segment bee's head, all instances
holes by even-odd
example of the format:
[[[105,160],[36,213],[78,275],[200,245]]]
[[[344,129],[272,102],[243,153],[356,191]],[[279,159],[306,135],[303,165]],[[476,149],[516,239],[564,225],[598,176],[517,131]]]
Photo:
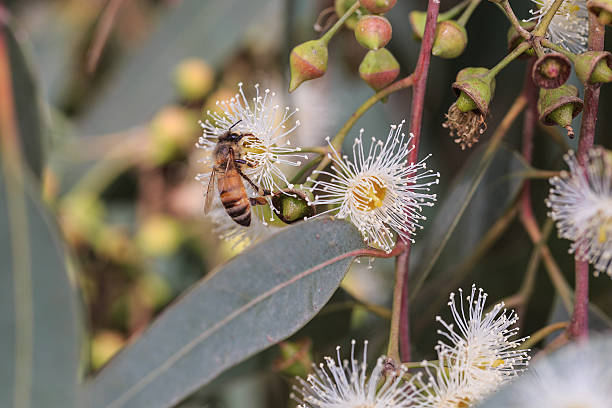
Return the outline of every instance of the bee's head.
[[[233,130],[232,130],[237,124],[241,122],[241,120],[239,120],[228,129],[229,130],[219,137],[219,141],[225,141],[236,142],[240,140],[243,136],[244,135],[240,132]]]

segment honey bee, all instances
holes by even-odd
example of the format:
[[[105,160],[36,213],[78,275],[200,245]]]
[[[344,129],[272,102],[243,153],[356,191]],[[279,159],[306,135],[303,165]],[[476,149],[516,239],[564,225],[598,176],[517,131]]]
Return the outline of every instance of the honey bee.
[[[271,192],[258,186],[246,176],[242,170],[242,165],[250,165],[240,156],[241,148],[239,141],[246,136],[254,136],[250,133],[243,133],[231,130],[241,121],[237,121],[225,133],[219,136],[213,154],[214,162],[206,194],[204,210],[205,214],[209,212],[213,199],[213,192],[215,180],[217,180],[217,186],[221,202],[229,216],[238,224],[244,226],[249,226],[251,222],[251,205],[263,205],[267,203],[265,196]],[[259,197],[248,197],[242,178],[247,181],[258,193]]]

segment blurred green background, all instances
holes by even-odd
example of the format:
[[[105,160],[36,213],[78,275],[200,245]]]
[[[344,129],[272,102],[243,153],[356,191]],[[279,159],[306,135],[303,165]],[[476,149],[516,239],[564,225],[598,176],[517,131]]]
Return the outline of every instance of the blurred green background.
[[[202,214],[204,189],[193,177],[200,171],[195,143],[201,131],[197,121],[207,109],[215,109],[215,101],[235,94],[238,81],[276,90],[286,105],[299,108],[300,126],[295,133],[294,144],[305,146],[321,145],[325,137],[334,135],[350,115],[373,91],[357,76],[357,67],[366,50],[357,44],[351,31],[345,29],[331,42],[329,70],[323,78],[306,83],[288,95],[288,53],[294,45],[318,36],[312,27],[319,13],[334,2],[314,0],[17,0],[8,2],[14,32],[34,76],[40,103],[47,164],[41,175],[42,194],[57,220],[72,259],[84,309],[87,362],[82,369],[86,377],[100,368],[125,343],[145,329],[162,309],[183,291],[237,252],[211,233],[211,224]],[[315,319],[286,342],[248,359],[182,403],[180,407],[288,407],[293,375],[304,373],[311,357],[318,361],[338,344],[348,347],[350,339],[370,339],[373,359],[385,350],[393,277],[393,260],[355,263],[331,302]],[[512,150],[520,150],[520,119],[505,138],[505,144],[432,271],[431,280],[415,296],[412,325],[415,360],[431,357],[436,337],[435,314],[448,315],[445,305],[449,291],[476,283],[497,300],[514,293],[520,285],[533,246],[517,220],[466,275],[449,280],[470,255],[485,232],[518,195],[520,183],[507,175],[520,164]],[[470,164],[478,160],[479,147],[462,152],[441,126],[447,109],[454,99],[450,86],[458,70],[467,66],[492,66],[505,55],[507,21],[490,2],[482,2],[467,25],[470,41],[464,55],[452,61],[433,58],[428,85],[420,157],[432,152],[428,167],[440,171],[439,205],[426,211],[425,230],[419,233],[412,262],[419,270],[439,243],[439,231],[457,205],[445,199],[471,180]],[[426,7],[426,2],[401,0],[387,16],[393,24],[393,38],[388,46],[401,64],[401,75],[408,75],[415,65],[419,49],[407,20],[408,12]],[[388,125],[409,117],[410,91],[401,91],[367,112],[345,140],[349,147],[359,128],[365,128],[367,136],[386,137]],[[521,321],[524,334],[533,332],[564,310],[555,304],[554,290],[541,266],[535,292]],[[489,132],[480,140],[484,144],[522,87],[526,61],[518,60],[501,73],[488,124]],[[535,138],[534,167],[542,169],[562,169],[562,150],[541,127]],[[603,86],[596,143],[612,149],[612,87]],[[608,316],[612,315],[611,279],[592,278],[592,299]],[[568,281],[572,283],[573,263],[566,241],[557,240],[554,229],[549,244]],[[532,181],[534,209],[541,223],[546,219],[547,180]],[[524,18],[532,3],[512,4]],[[442,2],[442,10],[452,7],[456,1]],[[605,326],[605,319],[595,320],[595,326]],[[572,147],[577,140],[565,140]]]

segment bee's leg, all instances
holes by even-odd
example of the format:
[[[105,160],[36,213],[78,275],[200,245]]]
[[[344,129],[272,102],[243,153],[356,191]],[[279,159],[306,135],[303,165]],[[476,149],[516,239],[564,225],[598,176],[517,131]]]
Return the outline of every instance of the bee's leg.
[[[269,204],[264,196],[259,196],[261,197],[249,197],[250,203],[253,206],[260,205],[264,205]]]
[[[240,164],[244,164],[248,165],[247,161],[243,159],[234,159],[234,162]]]
[[[237,168],[236,169],[240,175],[242,177],[262,196],[272,195],[270,191],[262,188],[254,183],[250,178],[243,173],[241,169]]]

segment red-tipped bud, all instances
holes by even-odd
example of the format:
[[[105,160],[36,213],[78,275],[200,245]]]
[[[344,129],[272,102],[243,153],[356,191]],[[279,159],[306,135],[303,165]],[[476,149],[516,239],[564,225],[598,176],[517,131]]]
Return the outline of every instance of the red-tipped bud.
[[[571,73],[571,63],[567,57],[559,53],[554,52],[552,53],[546,54],[539,58],[535,63],[532,70],[532,80],[538,87],[548,89],[554,89],[564,84],[568,79]]]
[[[369,51],[364,58],[359,67],[359,73],[361,78],[376,91],[380,90],[393,82],[399,73],[399,64],[391,52],[384,48]]]
[[[605,51],[588,51],[578,55],[574,59],[574,65],[578,78],[584,83],[596,84],[597,83],[606,83],[612,81],[612,53]]]
[[[327,45],[322,40],[311,40],[297,46],[291,51],[290,58],[291,82],[290,80],[289,92],[294,91],[302,82],[323,76],[327,69],[328,55]]]
[[[385,17],[373,15],[367,15],[360,19],[357,24],[354,31],[356,40],[365,47],[372,50],[383,48],[390,40],[392,36],[392,27],[389,21]]]
[[[467,32],[463,26],[452,20],[439,22],[437,25],[434,42],[432,50],[432,54],[441,58],[450,59],[455,58],[462,54],[466,47],[468,42]]]
[[[339,18],[343,16],[357,0],[335,0],[334,4],[334,8],[338,17]],[[345,22],[345,26],[353,31],[359,19],[360,15],[368,14],[367,10],[363,7],[359,7],[358,12],[353,13]]]
[[[396,5],[397,0],[361,0],[361,5],[367,10],[371,13],[378,14],[387,12]]]

